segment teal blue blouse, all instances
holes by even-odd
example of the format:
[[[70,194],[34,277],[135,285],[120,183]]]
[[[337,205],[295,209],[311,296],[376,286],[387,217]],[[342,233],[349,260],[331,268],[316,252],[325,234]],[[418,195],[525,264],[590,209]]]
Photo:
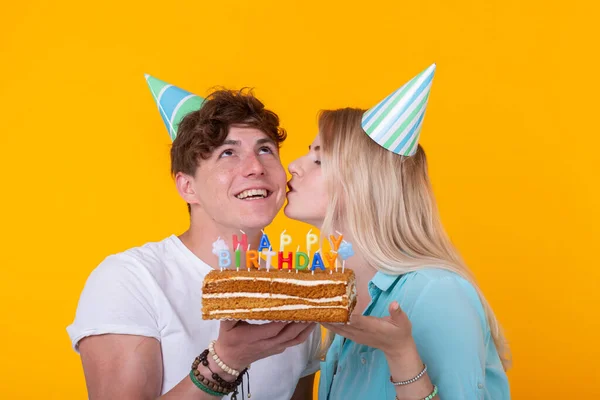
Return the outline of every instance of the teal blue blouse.
[[[421,358],[428,366],[428,373],[433,383],[438,386],[441,400],[454,400],[487,399],[500,400],[510,399],[509,385],[491,334],[481,302],[473,286],[457,274],[437,268],[429,268],[399,276],[393,276],[378,272],[368,284],[371,300],[363,315],[382,317],[389,315],[388,306],[395,299],[407,314],[412,324],[414,338]],[[393,400],[395,396],[394,386],[390,382],[390,372],[384,354],[379,350],[355,343],[336,335],[325,361],[321,363],[321,375],[319,387],[319,400],[344,400],[361,399]]]

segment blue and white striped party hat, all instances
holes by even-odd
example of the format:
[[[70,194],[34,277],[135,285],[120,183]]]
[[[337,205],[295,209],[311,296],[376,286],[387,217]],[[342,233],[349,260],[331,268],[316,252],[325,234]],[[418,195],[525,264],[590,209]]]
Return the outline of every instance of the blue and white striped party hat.
[[[362,128],[373,140],[386,149],[403,156],[412,156],[416,152],[421,129],[436,65],[433,64],[383,100],[374,107],[365,112],[362,118]]]
[[[171,140],[175,139],[177,132],[177,128],[183,117],[189,113],[200,109],[204,100],[202,97],[195,95],[173,85],[169,84],[147,74],[145,74],[146,81],[157,104],[161,116],[168,130]]]

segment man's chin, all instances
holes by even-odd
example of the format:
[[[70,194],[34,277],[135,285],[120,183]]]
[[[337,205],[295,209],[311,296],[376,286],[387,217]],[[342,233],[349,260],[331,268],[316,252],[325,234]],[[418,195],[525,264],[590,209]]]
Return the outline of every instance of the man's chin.
[[[265,216],[267,215],[259,216],[254,216],[246,218],[242,221],[242,225],[241,229],[245,231],[259,231],[272,223],[276,215],[275,213],[271,216]]]

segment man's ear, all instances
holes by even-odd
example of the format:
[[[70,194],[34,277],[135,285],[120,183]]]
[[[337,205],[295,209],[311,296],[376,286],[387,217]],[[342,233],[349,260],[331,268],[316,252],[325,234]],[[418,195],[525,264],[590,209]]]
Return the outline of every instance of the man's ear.
[[[198,204],[193,177],[182,172],[178,172],[175,177],[175,181],[178,193],[183,199],[186,203],[191,204]]]

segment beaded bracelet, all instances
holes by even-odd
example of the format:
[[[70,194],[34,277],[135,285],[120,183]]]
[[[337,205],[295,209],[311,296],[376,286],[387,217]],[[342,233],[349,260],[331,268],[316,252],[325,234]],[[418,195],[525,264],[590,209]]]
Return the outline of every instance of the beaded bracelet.
[[[231,375],[236,377],[240,375],[240,372],[228,366],[219,358],[214,349],[214,346],[216,342],[216,340],[212,340],[209,345],[209,352],[212,356],[213,359],[223,371],[228,373]]]
[[[215,391],[220,392],[227,394],[231,393],[233,390],[228,389],[216,383],[209,380],[209,379],[202,375],[198,369],[192,369],[192,371],[191,371],[199,381],[210,389]]]
[[[190,376],[195,385],[210,395],[220,396],[232,394],[230,400],[236,400],[239,393],[238,388],[241,384],[242,398],[245,398],[244,394],[243,379],[245,374],[247,378],[247,389],[248,393],[247,398],[251,398],[249,376],[248,371],[249,367],[240,372],[234,382],[226,381],[211,369],[207,358],[209,353],[209,349],[205,349],[193,362],[191,367]],[[208,368],[212,377],[216,382],[211,381],[200,374],[198,368],[200,364]],[[205,388],[210,391],[211,392],[206,392]]]
[[[233,382],[227,381],[222,378],[216,373],[212,370],[209,364],[207,357],[209,353],[208,349],[202,352],[194,361],[192,365],[192,369],[196,369],[200,363],[208,368],[211,374],[211,377],[220,385],[228,391],[232,391],[238,386],[242,383],[244,373],[248,370],[244,369],[241,373]]]
[[[432,400],[438,393],[438,387],[435,385],[434,385],[432,393],[428,396],[421,400]]]
[[[432,393],[426,397],[421,400],[432,400],[438,393],[438,387],[435,385],[434,385]],[[399,400],[397,396],[395,396],[395,400]]]
[[[394,382],[392,377],[390,375],[390,382],[395,386],[404,386],[415,382],[419,380],[427,371],[427,366],[425,363],[423,366],[423,370],[417,375],[409,380]]]
[[[225,395],[226,395],[226,393],[218,392],[211,389],[207,386],[197,379],[193,372],[194,371],[190,371],[190,377],[194,384],[200,389],[206,393],[213,396],[221,397]]]

